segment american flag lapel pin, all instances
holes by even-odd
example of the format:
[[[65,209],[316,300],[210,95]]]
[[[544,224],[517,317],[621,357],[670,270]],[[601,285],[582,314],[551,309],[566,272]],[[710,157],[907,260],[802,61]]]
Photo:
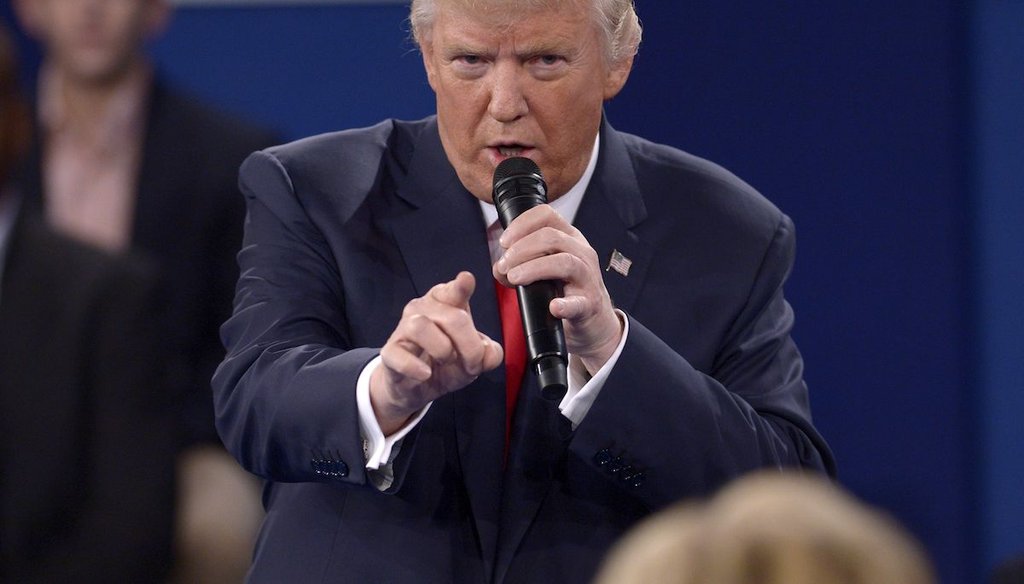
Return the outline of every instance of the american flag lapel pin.
[[[613,270],[623,276],[627,276],[633,262],[616,249],[613,249],[606,270],[607,271]]]

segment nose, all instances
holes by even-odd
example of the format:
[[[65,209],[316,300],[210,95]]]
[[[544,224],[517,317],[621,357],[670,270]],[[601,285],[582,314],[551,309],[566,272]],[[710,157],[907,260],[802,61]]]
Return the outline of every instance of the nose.
[[[513,122],[527,114],[529,110],[524,90],[519,68],[516,64],[508,62],[500,62],[493,70],[491,93],[488,111],[492,118],[499,122],[506,123]]]

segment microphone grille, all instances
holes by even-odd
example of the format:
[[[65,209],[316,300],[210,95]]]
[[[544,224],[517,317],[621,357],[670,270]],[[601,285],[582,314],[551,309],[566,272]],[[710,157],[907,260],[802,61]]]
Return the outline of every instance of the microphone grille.
[[[535,175],[543,180],[542,174],[540,168],[535,162],[528,158],[522,157],[512,157],[504,160],[496,167],[493,178],[493,184],[497,184],[502,181],[512,176]]]

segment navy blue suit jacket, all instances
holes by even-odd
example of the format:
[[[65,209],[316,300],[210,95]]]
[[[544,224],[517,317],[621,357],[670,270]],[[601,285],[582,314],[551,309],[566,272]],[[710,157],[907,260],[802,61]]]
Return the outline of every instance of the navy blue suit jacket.
[[[629,316],[630,333],[620,358],[588,415],[576,431],[528,380],[517,405],[509,463],[502,468],[505,406],[502,367],[438,401],[401,445],[393,487],[382,493],[368,483],[359,433],[354,387],[359,373],[393,331],[405,303],[462,270],[473,272],[479,285],[470,303],[477,328],[494,339],[502,338],[484,226],[477,200],[461,185],[440,144],[435,118],[415,122],[386,121],[371,128],[318,136],[254,154],[242,165],[240,183],[249,205],[234,315],[221,330],[229,354],[214,379],[218,429],[228,447],[247,469],[267,479],[267,516],[255,553],[252,582],[588,583],[609,545],[638,519],[681,498],[707,494],[731,478],[761,466],[801,466],[832,470],[831,453],[811,424],[801,358],[789,334],[794,319],[781,289],[793,262],[794,238],[791,221],[750,187],[717,166],[674,149],[618,132],[604,123],[597,167],[575,221],[605,263],[615,249],[633,261],[627,276],[608,270],[604,277],[613,302]]]

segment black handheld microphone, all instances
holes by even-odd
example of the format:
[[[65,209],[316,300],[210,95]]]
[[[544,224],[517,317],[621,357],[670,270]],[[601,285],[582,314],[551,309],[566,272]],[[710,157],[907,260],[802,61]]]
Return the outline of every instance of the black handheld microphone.
[[[553,299],[562,295],[561,282],[547,280],[535,282],[525,286],[517,286],[517,293],[530,362],[538,378],[544,399],[560,402],[567,389],[567,350],[561,321],[550,314],[549,305]],[[522,213],[536,206],[547,203],[547,188],[539,168],[532,160],[524,157],[512,157],[499,163],[493,177],[493,199],[503,228],[507,228],[510,223]]]

